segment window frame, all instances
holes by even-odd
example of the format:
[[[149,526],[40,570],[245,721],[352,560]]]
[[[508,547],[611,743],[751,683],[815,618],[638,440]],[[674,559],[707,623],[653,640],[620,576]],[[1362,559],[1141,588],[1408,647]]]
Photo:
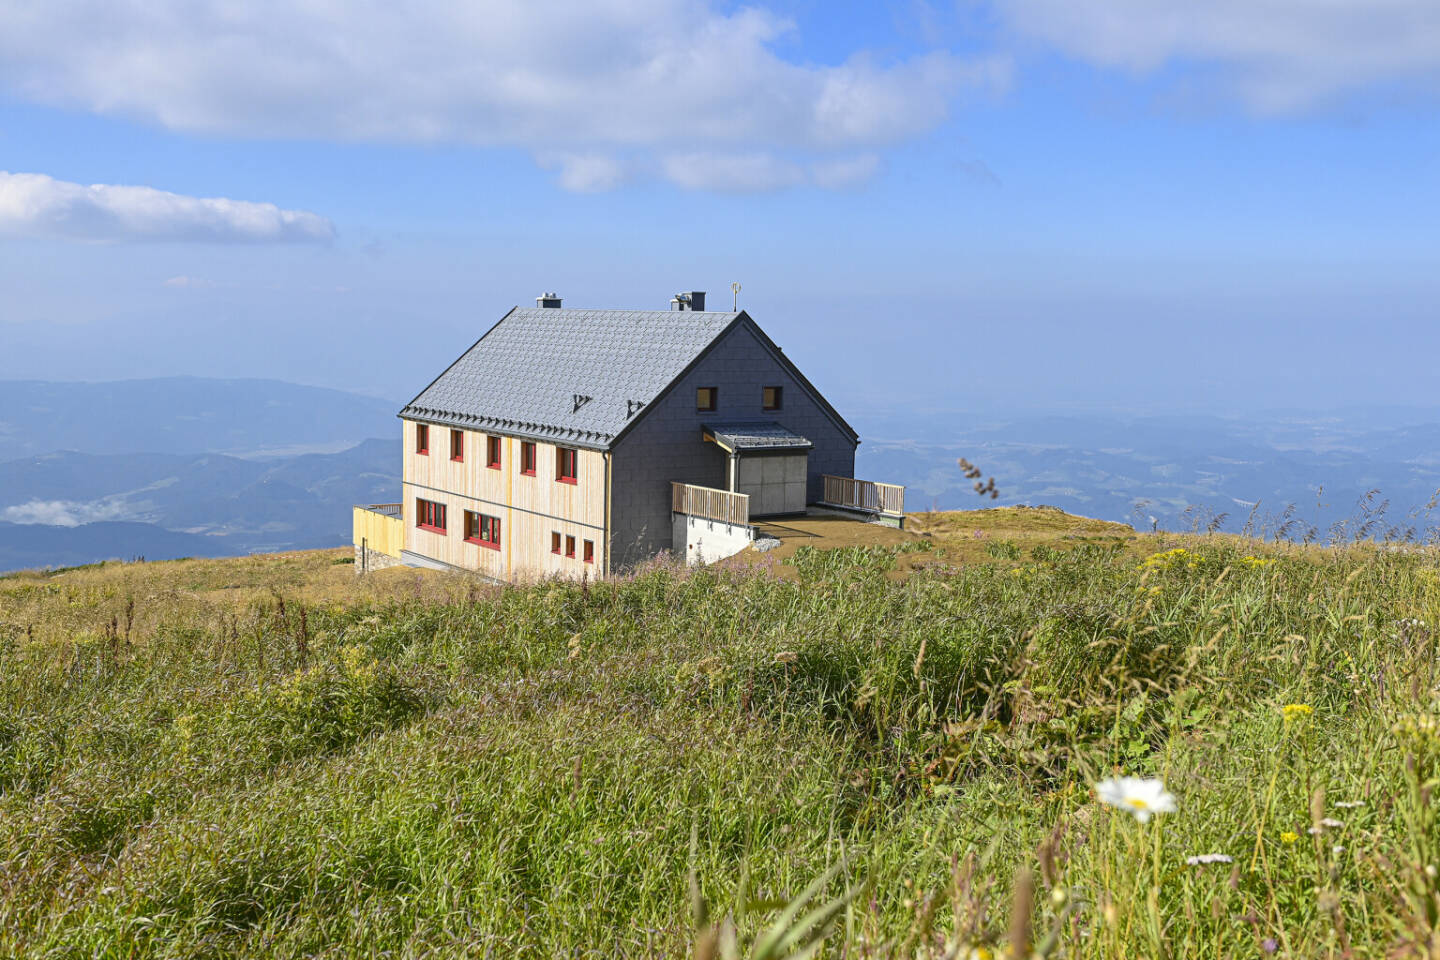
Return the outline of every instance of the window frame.
[[[578,483],[578,448],[556,446],[556,482],[574,485]],[[569,461],[569,474],[566,473],[566,461],[568,455]]]
[[[450,431],[450,461],[464,463],[464,450],[465,444],[464,431],[452,428]]]
[[[486,448],[486,466],[490,469],[498,470],[502,468],[502,438],[494,435],[487,435]]]
[[[582,552],[583,561],[588,564],[594,564],[594,541],[586,538],[583,542]]]
[[[535,441],[521,441],[520,474],[526,476],[536,476],[537,451]],[[527,470],[526,463],[529,465]]]
[[[415,525],[417,529],[425,530],[447,536],[447,515],[446,504],[422,498],[416,497]]]
[[[779,385],[762,387],[762,410],[767,411],[779,411],[783,409],[783,386]],[[767,403],[767,395],[770,391],[774,391],[774,403]]]
[[[418,455],[429,455],[429,424],[416,423],[416,434],[415,453]]]
[[[576,553],[577,538],[573,535],[565,535],[565,552],[564,556],[569,559],[576,559]]]
[[[696,412],[715,412],[718,408],[718,386],[702,386],[696,388]],[[708,405],[702,403],[702,395],[708,391]]]
[[[562,554],[562,536],[560,532],[556,531],[552,531],[551,542],[551,553],[558,556]]]
[[[497,551],[501,548],[501,521],[498,516],[484,514],[476,511],[464,510],[464,541]],[[474,536],[471,535],[473,517]]]

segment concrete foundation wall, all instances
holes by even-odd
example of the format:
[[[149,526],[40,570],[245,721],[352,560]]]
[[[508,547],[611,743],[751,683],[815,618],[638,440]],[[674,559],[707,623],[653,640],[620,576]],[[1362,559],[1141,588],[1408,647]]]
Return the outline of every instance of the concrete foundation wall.
[[[666,394],[645,411],[639,423],[614,446],[612,462],[611,517],[613,569],[620,569],[672,548],[671,481],[727,489],[728,455],[714,444],[702,442],[702,424],[741,421],[773,421],[811,440],[805,486],[805,502],[819,501],[823,491],[822,474],[853,476],[855,441],[788,371],[756,334],[743,324],[735,328]],[[696,388],[718,387],[718,409],[704,412],[696,411]],[[782,410],[768,411],[762,409],[762,387],[783,387]],[[684,313],[676,312],[676,322],[684,322]]]
[[[683,557],[688,565],[713,562],[734,555],[749,546],[753,540],[754,528],[747,525],[732,524],[677,513],[672,514],[673,548],[677,555]]]

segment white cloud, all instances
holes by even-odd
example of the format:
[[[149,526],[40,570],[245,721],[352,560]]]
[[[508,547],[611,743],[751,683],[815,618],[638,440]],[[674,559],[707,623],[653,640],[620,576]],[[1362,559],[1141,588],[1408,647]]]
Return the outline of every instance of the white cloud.
[[[202,278],[198,278],[185,275],[178,275],[167,279],[163,282],[163,286],[175,288],[195,288],[209,286],[210,282]]]
[[[56,180],[41,174],[0,172],[0,232],[28,236],[57,236],[88,240],[194,240],[232,242],[329,241],[335,234],[331,221],[312,213],[281,209],[273,204],[186,196],[141,186],[85,185]]]
[[[606,191],[614,188],[629,178],[630,174],[625,165],[618,157],[602,153],[588,152],[579,154],[565,153],[549,153],[539,157],[539,162],[548,169],[559,169],[558,183],[567,190],[586,193]]]
[[[817,162],[811,166],[811,180],[818,186],[829,189],[843,189],[860,185],[870,180],[879,172],[881,165],[880,158],[872,153],[857,156]]]
[[[774,165],[809,162],[828,153],[873,149],[926,132],[941,123],[961,90],[1005,84],[1008,74],[1004,58],[970,60],[939,52],[883,63],[860,51],[838,64],[796,64],[775,53],[775,41],[795,29],[791,22],[754,6],[720,13],[709,0],[494,0],[484,3],[449,0],[318,2],[195,0],[25,0],[0,6],[0,93],[32,102],[130,117],[180,131],[229,136],[517,146],[532,151],[572,190],[606,189],[635,174],[659,172],[661,151],[771,155]]]
[[[805,171],[799,164],[767,153],[725,154],[696,152],[668,155],[661,159],[661,170],[666,179],[684,188],[713,190],[725,192],[758,192],[793,186],[805,182]]]
[[[1173,62],[1213,69],[1217,83],[1258,111],[1277,112],[1308,108],[1338,95],[1389,83],[1416,83],[1440,90],[1440,5],[1433,0],[991,0],[1002,22],[1018,33],[1095,64],[1145,72]]]
[[[92,522],[122,519],[130,513],[121,500],[107,498],[91,502],[69,501],[49,501],[33,500],[23,504],[6,507],[0,514],[0,520],[18,524],[40,524],[72,527]]]

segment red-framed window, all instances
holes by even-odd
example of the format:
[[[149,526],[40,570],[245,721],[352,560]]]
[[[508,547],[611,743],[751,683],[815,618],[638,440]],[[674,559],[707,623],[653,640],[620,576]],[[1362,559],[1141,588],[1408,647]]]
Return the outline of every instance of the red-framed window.
[[[568,535],[565,538],[565,557],[573,559],[576,555],[576,537]]]
[[[572,448],[558,447],[556,461],[556,478],[558,482],[574,484],[578,482],[577,473],[577,451]]]
[[[468,542],[473,543],[496,550],[500,549],[501,521],[498,517],[478,513],[466,510],[464,514],[464,539]]]
[[[446,505],[424,499],[416,498],[416,527],[442,534],[446,533]]]
[[[777,411],[782,409],[783,395],[783,388],[780,386],[768,386],[762,388],[762,409],[766,411]]]
[[[450,460],[458,462],[463,462],[464,458],[464,432],[460,430],[450,429]]]
[[[487,439],[487,466],[492,469],[501,469],[501,438],[496,436],[489,436]]]
[[[416,424],[416,440],[415,453],[422,455],[428,455],[429,449],[429,427],[425,424]]]
[[[552,532],[551,541],[551,551],[553,554],[560,555],[561,551],[562,535],[558,532]]]
[[[718,409],[718,387],[697,387],[696,398],[696,410],[703,412],[712,412]]]
[[[593,564],[594,562],[594,544],[592,540],[587,539],[583,541],[583,562]]]
[[[521,447],[521,458],[520,471],[523,475],[532,476],[536,476],[536,444],[533,442],[522,442]]]

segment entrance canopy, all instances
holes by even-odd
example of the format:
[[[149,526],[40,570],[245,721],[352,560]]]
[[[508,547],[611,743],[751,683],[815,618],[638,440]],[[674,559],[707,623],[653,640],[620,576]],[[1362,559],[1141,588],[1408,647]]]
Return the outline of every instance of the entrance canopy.
[[[703,427],[703,440],[714,443],[728,454],[727,486],[730,491],[749,495],[749,515],[758,516],[804,513],[808,473],[808,455],[813,443],[774,422],[709,423]]]
[[[775,421],[709,424],[703,427],[703,439],[715,443],[730,454],[791,451],[797,452],[809,450],[813,445],[811,441],[786,429]]]

